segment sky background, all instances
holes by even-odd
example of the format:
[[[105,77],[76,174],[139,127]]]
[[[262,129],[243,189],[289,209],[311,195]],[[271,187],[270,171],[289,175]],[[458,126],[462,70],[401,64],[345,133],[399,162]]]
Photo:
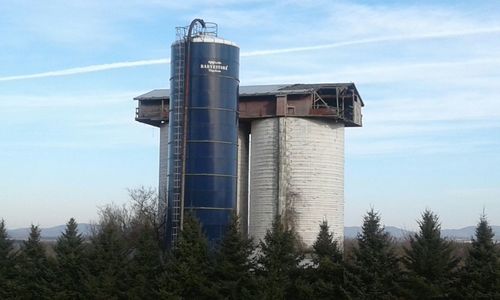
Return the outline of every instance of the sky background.
[[[253,1],[239,0],[189,1],[132,0],[40,1],[0,0],[0,217],[5,219],[9,228],[26,227],[33,223],[45,227],[62,224],[72,216],[82,223],[97,219],[97,207],[114,202],[120,204],[128,201],[127,188],[157,186],[159,129],[134,121],[136,103],[131,98],[157,88],[168,88],[170,45],[175,38],[175,26],[185,26],[195,17],[218,23],[220,36],[235,42],[241,47],[240,85],[293,83],[354,82],[364,101],[364,128],[346,128],[345,226],[361,225],[363,213],[372,207],[381,212],[383,224],[413,229],[421,212],[428,207],[439,215],[444,228],[457,228],[475,224],[484,208],[491,224],[500,224],[500,2],[491,0],[480,1]]]

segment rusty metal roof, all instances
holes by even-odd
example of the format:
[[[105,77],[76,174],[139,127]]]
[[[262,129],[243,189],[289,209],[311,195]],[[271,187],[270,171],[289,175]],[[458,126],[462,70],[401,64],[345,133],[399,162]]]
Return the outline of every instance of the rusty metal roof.
[[[322,89],[335,88],[350,88],[355,90],[361,100],[361,98],[354,84],[355,83],[320,83],[316,84],[287,84],[265,85],[260,85],[240,86],[240,90],[239,95],[245,97],[267,95],[292,94],[301,94],[308,93]],[[134,98],[134,100],[168,100],[170,95],[169,89],[156,89]]]

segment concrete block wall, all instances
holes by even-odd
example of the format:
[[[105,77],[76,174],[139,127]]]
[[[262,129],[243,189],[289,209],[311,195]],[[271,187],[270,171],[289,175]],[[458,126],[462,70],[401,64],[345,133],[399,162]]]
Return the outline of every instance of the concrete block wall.
[[[257,241],[263,238],[267,230],[271,225],[275,215],[279,213],[288,226],[293,226],[299,235],[304,246],[312,246],[319,230],[319,226],[323,220],[327,221],[339,242],[343,240],[344,208],[344,125],[333,121],[308,118],[281,117],[257,120],[252,122],[251,133],[250,200],[249,233]]]

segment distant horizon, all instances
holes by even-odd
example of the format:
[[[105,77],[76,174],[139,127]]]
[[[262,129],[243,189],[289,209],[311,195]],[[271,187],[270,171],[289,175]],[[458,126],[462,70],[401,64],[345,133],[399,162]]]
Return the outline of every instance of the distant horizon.
[[[470,226],[456,229],[450,228],[441,228],[441,236],[456,241],[469,241],[475,237],[475,231],[477,226]],[[66,227],[65,223],[57,226],[46,228],[39,228],[41,231],[41,240],[51,241],[56,240],[64,231]],[[410,230],[389,225],[385,225],[384,228],[391,236],[397,239],[405,239],[409,236],[420,231],[418,230]],[[11,229],[7,229],[7,233],[10,238],[14,240],[25,240],[29,237],[30,227],[22,227],[24,228]],[[352,239],[356,238],[358,233],[362,232],[362,225],[357,226],[345,226],[343,231],[344,235],[344,239]],[[92,234],[90,228],[94,224],[84,223],[79,223],[78,230],[84,235]],[[496,225],[490,225],[494,234],[494,240],[500,241],[500,226]]]
[[[32,223],[25,226],[17,227],[10,227],[7,220],[4,219],[7,230],[11,230],[28,229],[33,225],[37,226],[41,229],[49,229],[58,227],[65,226],[67,222],[59,224],[53,225],[41,226],[40,224]],[[400,226],[389,224],[385,224],[383,221],[383,215],[382,217],[381,224],[385,227],[392,227],[407,231],[414,231],[418,230],[418,225],[415,221],[416,226],[412,229],[408,229]],[[460,227],[445,227],[441,226],[441,229],[447,230],[462,229],[470,227],[475,227],[479,221],[479,218],[477,223]],[[99,220],[92,220],[84,222],[81,222],[75,218],[75,221],[80,225],[90,225],[97,224]],[[360,220],[360,224],[356,225],[348,225],[344,224],[344,228],[353,227],[362,227],[362,222],[364,221]],[[490,227],[500,227],[500,223],[498,224],[494,224],[489,220],[488,220]],[[67,219],[69,220],[71,217]],[[1,216],[0,219],[1,221]],[[319,224],[318,227],[319,229]]]
[[[159,131],[134,121],[136,103],[134,97],[156,89],[169,87],[170,46],[175,37],[175,27],[187,25],[195,16],[219,24],[219,36],[238,44],[241,50],[240,71],[241,85],[332,82],[354,82],[364,102],[363,127],[345,129],[345,226],[359,226],[365,212],[373,207],[381,213],[382,223],[404,228],[415,228],[421,212],[428,208],[439,216],[443,228],[462,228],[476,224],[483,210],[492,224],[500,223],[500,129],[500,14],[497,1],[487,0],[478,3],[462,0],[405,2],[357,0],[353,1],[241,0],[169,2],[148,0],[127,2],[90,0],[83,2],[56,1],[52,3],[3,0],[0,12],[3,42],[0,52],[0,107],[2,111],[0,138],[0,215],[10,228],[21,228],[33,223],[48,227],[66,222],[66,215],[81,221],[97,220],[97,208],[110,203],[122,204],[128,201],[127,188],[158,186]]]
[[[413,229],[413,230],[401,228],[400,227],[391,225],[383,224],[384,227],[392,227],[400,229],[406,231],[416,231],[418,228]],[[30,226],[12,228],[6,227],[6,229],[10,231],[13,230],[25,229],[29,229],[31,225],[28,225]],[[458,228],[440,228],[446,230],[462,229],[470,227],[474,227],[477,225],[468,225],[470,226],[466,226]],[[63,226],[65,226],[65,224],[59,224],[61,225],[57,225],[45,227],[38,227],[41,229],[49,229],[58,227]],[[361,225],[345,225],[344,228],[350,228],[361,227]],[[91,225],[96,224],[91,222],[92,223],[79,223],[77,224],[87,225]],[[500,227],[500,225],[490,224],[491,227]],[[33,224],[33,225],[38,226],[40,225]]]

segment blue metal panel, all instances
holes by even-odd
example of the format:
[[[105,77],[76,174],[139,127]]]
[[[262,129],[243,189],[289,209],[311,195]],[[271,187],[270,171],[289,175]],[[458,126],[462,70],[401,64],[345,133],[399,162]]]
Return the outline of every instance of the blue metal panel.
[[[193,42],[191,46],[190,77],[189,117],[186,146],[186,164],[184,209],[193,213],[199,220],[210,242],[215,242],[221,239],[229,223],[231,214],[235,212],[236,206],[237,162],[237,133],[238,125],[239,49],[235,46],[219,43]]]
[[[202,224],[204,232],[208,238],[211,245],[217,243],[224,234],[226,230],[227,226],[230,222],[233,211],[229,210],[213,209],[215,210],[196,210],[196,216]]]
[[[179,61],[183,59],[183,51],[188,46],[187,42],[178,42],[172,46],[170,111],[169,154],[169,190],[166,229],[168,245],[175,234],[176,208],[174,201],[176,193],[182,192],[184,212],[193,214],[200,222],[209,241],[212,245],[221,239],[236,208],[237,176],[238,89],[239,85],[239,48],[225,43],[198,41],[189,43],[190,54],[185,65],[190,65],[189,70],[181,70]],[[182,188],[176,189],[174,182],[176,176],[173,176],[182,169]],[[187,78],[188,82],[182,82],[183,77],[178,74],[188,71]],[[183,168],[176,168],[176,159],[183,160]],[[188,86],[186,103],[183,102],[184,96],[183,86]],[[179,128],[182,128],[183,135],[179,135]],[[180,144],[184,145],[182,149],[177,148]],[[186,111],[188,115],[178,113]],[[181,137],[182,143],[178,142]]]

